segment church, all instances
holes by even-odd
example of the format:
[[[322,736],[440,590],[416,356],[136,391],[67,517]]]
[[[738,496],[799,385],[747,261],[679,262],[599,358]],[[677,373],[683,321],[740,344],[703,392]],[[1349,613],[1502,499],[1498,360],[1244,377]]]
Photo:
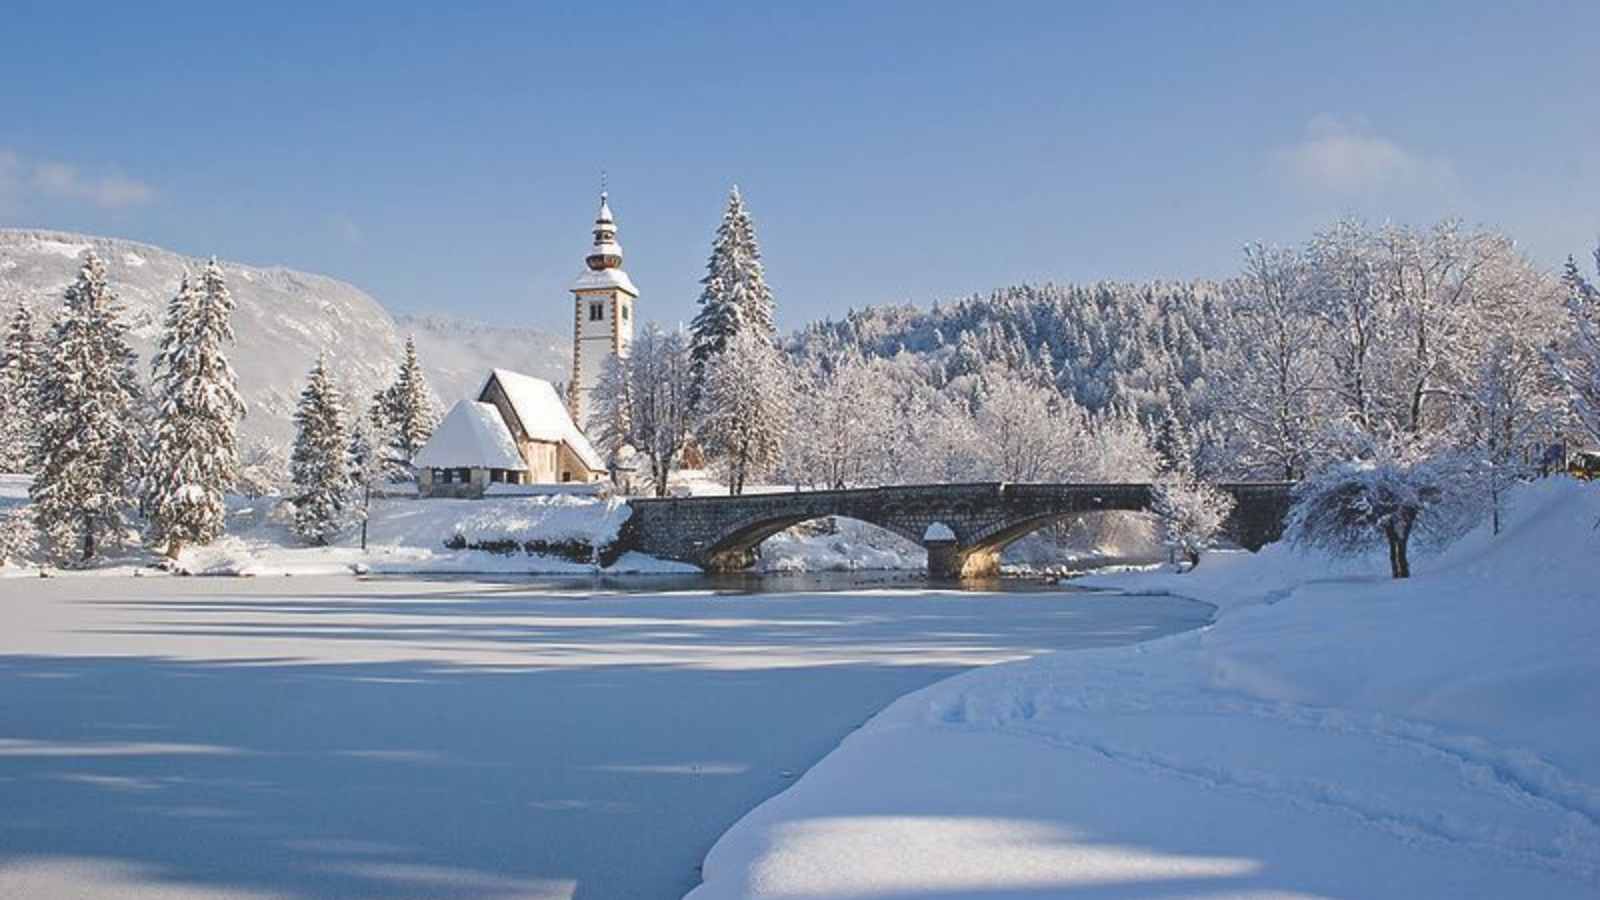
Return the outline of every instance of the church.
[[[504,369],[491,369],[477,394],[454,405],[413,461],[420,497],[477,497],[495,493],[524,492],[523,486],[546,484],[597,485],[609,474],[605,459],[593,447],[580,424],[588,422],[595,406],[594,392],[610,358],[626,357],[634,336],[634,305],[639,293],[622,266],[622,252],[607,194],[603,191],[584,270],[570,287],[575,302],[572,372],[565,399],[549,381]]]

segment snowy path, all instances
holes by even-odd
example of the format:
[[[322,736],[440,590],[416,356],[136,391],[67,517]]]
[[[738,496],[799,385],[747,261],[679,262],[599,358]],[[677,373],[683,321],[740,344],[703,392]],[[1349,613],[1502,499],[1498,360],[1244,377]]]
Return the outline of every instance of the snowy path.
[[[1118,645],[1194,627],[1210,617],[1207,608],[1171,599],[1034,594],[981,595],[894,591],[822,596],[566,595],[516,584],[264,578],[251,580],[60,578],[0,582],[0,897],[135,896],[437,897],[441,896],[678,897],[698,881],[697,866],[717,837],[754,805],[778,792],[892,699],[968,667],[1059,648]]]

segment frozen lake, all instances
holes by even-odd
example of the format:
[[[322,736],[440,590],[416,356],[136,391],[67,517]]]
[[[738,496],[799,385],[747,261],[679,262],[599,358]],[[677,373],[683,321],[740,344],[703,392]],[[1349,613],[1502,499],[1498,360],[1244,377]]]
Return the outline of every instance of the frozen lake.
[[[718,593],[692,581],[595,584],[552,581],[426,581],[287,578],[235,580],[65,577],[0,580],[0,896],[38,898],[113,894],[123,897],[679,897],[698,882],[697,865],[716,838],[746,811],[776,793],[892,699],[966,668],[1051,650],[1129,644],[1209,622],[1210,608],[1172,598],[1116,596],[1066,590],[938,591],[916,586],[856,586],[856,590],[800,593]],[[733,585],[761,591],[798,583],[780,580]]]

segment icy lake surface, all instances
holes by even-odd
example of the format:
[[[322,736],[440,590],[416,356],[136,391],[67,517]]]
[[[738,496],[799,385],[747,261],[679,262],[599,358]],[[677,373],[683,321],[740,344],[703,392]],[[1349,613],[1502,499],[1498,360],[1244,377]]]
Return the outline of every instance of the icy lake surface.
[[[1210,608],[1183,600],[1054,590],[943,591],[861,575],[848,584],[836,576],[818,581],[471,581],[330,578],[192,579],[77,577],[0,580],[0,897],[443,897],[447,896],[680,897],[698,882],[697,866],[716,838],[744,813],[783,788],[894,698],[967,668],[1055,650],[1125,644],[1196,627],[1210,620]]]

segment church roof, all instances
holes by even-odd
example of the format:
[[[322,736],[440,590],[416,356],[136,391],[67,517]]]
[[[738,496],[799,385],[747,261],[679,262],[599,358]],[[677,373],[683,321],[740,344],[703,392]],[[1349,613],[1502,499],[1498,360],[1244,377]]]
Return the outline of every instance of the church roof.
[[[571,418],[566,406],[551,383],[542,379],[505,369],[494,369],[478,394],[480,399],[491,382],[498,381],[528,439],[566,444],[590,470],[602,472],[606,470],[605,462]]]
[[[620,268],[605,268],[603,269],[587,269],[576,279],[571,288],[574,291],[619,289],[633,297],[638,297],[639,292],[625,271]]]
[[[526,465],[506,424],[493,404],[463,399],[452,408],[417,455],[413,464],[422,468],[491,468],[525,471]]]

